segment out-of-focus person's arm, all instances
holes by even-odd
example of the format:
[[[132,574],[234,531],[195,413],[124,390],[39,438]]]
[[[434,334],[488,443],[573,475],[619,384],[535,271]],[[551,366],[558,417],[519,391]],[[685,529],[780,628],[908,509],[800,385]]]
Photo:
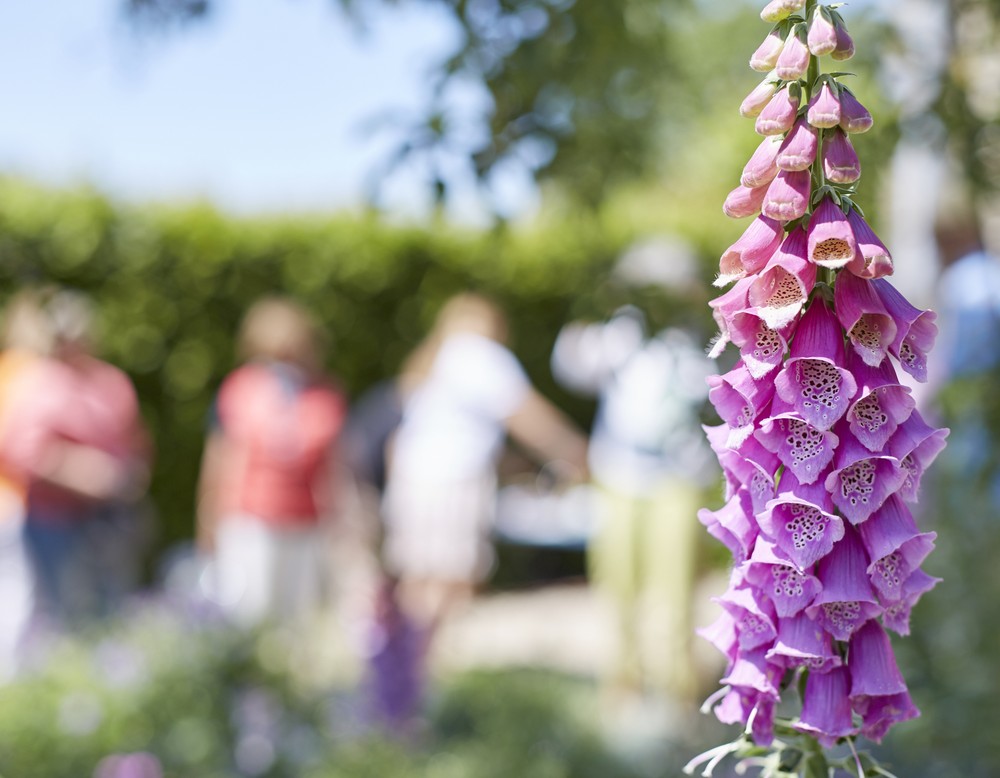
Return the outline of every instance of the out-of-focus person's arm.
[[[231,449],[222,433],[215,430],[209,434],[204,448],[197,490],[196,537],[196,544],[199,551],[208,554],[215,553],[215,533],[221,513],[221,500],[223,485],[223,468]]]
[[[569,480],[584,480],[588,477],[587,458],[587,439],[574,423],[552,403],[532,387],[527,393],[519,408],[507,419],[507,427],[511,437],[526,448],[543,463],[547,463],[561,476]]]

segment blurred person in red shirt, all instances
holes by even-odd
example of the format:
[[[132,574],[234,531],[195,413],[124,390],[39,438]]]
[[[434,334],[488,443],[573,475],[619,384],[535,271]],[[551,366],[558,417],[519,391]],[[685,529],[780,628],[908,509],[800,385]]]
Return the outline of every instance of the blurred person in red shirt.
[[[122,540],[115,533],[117,517],[143,494],[148,480],[150,448],[132,383],[122,371],[92,356],[94,311],[89,300],[79,292],[49,288],[37,292],[36,339],[47,353],[25,362],[7,388],[0,447],[0,458],[13,479],[23,484],[25,509],[23,540],[33,575],[34,611],[38,617],[58,623],[74,623],[85,617],[107,613],[121,590],[121,571],[108,563],[108,549]]]
[[[244,363],[225,379],[217,396],[212,424],[203,457],[199,489],[198,546],[213,559],[218,601],[235,621],[247,627],[267,622],[290,622],[317,611],[321,603],[325,581],[324,521],[336,510],[338,458],[335,451],[347,407],[337,383],[321,371],[322,337],[309,313],[292,300],[275,297],[260,300],[248,310],[238,340]]]

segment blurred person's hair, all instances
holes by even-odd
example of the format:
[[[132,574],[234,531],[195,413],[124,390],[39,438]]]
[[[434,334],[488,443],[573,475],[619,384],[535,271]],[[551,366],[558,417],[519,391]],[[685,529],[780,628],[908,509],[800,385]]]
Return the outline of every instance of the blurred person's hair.
[[[321,330],[311,314],[300,304],[292,299],[278,296],[268,296],[260,299],[249,308],[242,322],[238,338],[238,354],[241,359],[247,361],[264,359],[290,363],[311,371],[319,371],[322,361],[322,353],[326,343]]]
[[[477,334],[500,343],[506,343],[508,336],[508,325],[506,315],[498,304],[482,294],[471,292],[462,292],[448,299],[439,310],[432,329],[411,353],[403,365],[400,378],[404,391],[417,387],[428,375],[442,343],[450,336],[461,333]]]
[[[0,332],[3,348],[29,351],[39,354],[47,354],[51,351],[53,338],[50,324],[42,308],[42,291],[36,288],[25,288],[12,295],[4,310],[2,328]]]

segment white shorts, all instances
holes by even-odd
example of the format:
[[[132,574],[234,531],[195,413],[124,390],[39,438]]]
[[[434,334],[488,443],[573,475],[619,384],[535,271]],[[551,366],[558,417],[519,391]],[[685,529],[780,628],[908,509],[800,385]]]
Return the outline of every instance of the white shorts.
[[[402,578],[439,580],[461,582],[481,582],[492,570],[494,554],[490,536],[495,508],[496,480],[492,474],[483,477],[439,482],[394,475],[390,478],[384,501],[385,532],[383,555],[387,570]]]
[[[322,603],[324,548],[322,533],[316,525],[275,525],[253,516],[235,515],[220,520],[216,539],[215,578],[217,598],[221,606],[242,626],[254,626],[267,621],[289,623],[316,612]]]

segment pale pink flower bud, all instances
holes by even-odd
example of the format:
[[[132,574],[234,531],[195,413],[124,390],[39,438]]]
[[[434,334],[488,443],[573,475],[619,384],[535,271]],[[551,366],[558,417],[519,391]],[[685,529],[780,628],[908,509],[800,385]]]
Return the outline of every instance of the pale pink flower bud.
[[[848,32],[845,24],[838,14],[835,18],[834,24],[836,35],[836,47],[831,53],[832,59],[839,61],[850,59],[855,54],[855,47],[852,39]]]
[[[857,242],[851,226],[842,210],[831,198],[826,197],[814,211],[809,223],[808,233],[808,259],[821,267],[837,269],[847,265],[857,254]]]
[[[800,93],[796,84],[794,89],[790,86],[786,86],[777,92],[765,107],[760,112],[755,124],[755,131],[762,135],[775,135],[787,132],[794,124],[800,101]]]
[[[835,127],[840,123],[842,111],[840,102],[834,94],[828,83],[824,82],[820,90],[810,101],[807,114],[808,121],[813,127],[826,128]]]
[[[761,208],[762,201],[768,189],[767,185],[754,188],[746,187],[741,184],[731,191],[724,202],[723,210],[726,215],[732,218],[743,218],[758,213]]]
[[[802,171],[781,171],[775,179],[768,187],[761,208],[762,213],[766,216],[777,221],[786,222],[802,217],[806,212],[809,201],[811,185],[811,173],[807,170]]]
[[[775,70],[776,74],[780,79],[788,81],[795,81],[803,77],[807,72],[810,60],[810,53],[797,27],[788,37],[783,48],[778,57]]]
[[[779,172],[775,162],[779,150],[782,144],[782,138],[776,135],[765,137],[746,164],[742,172],[741,183],[747,187],[756,187],[770,183]]]
[[[873,121],[871,114],[854,96],[848,89],[841,87],[840,92],[840,99],[841,113],[840,126],[846,133],[862,133],[867,131],[872,127]]]
[[[778,22],[783,20],[792,14],[802,9],[806,0],[771,0],[760,13],[761,20],[768,22]]]
[[[813,15],[809,29],[807,39],[808,48],[813,55],[820,56],[831,54],[837,47],[838,38],[835,27],[827,12],[823,6],[817,6]]]
[[[778,85],[776,80],[770,77],[763,81],[749,93],[740,106],[740,114],[745,118],[749,118],[757,116],[769,103],[777,90]]]
[[[852,183],[860,178],[861,170],[859,159],[848,137],[841,129],[837,128],[825,137],[822,153],[824,175],[829,182],[839,184],[847,184]]]
[[[854,233],[858,248],[854,258],[846,265],[846,269],[858,277],[869,279],[879,278],[893,274],[893,262],[889,251],[856,209],[851,209],[847,217]]]
[[[784,39],[777,28],[770,32],[751,57],[749,63],[752,69],[759,72],[768,72],[773,69],[784,46]]]
[[[780,148],[776,160],[776,165],[780,170],[789,171],[798,171],[807,170],[814,162],[817,150],[817,131],[804,120],[800,118],[786,137]]]

